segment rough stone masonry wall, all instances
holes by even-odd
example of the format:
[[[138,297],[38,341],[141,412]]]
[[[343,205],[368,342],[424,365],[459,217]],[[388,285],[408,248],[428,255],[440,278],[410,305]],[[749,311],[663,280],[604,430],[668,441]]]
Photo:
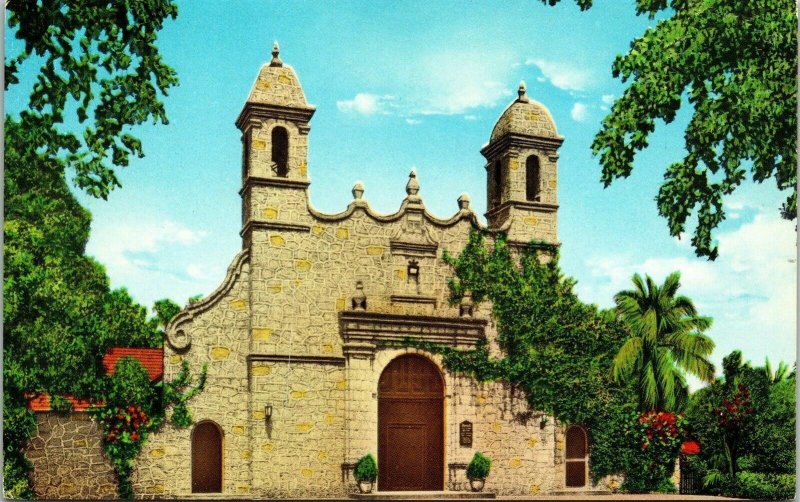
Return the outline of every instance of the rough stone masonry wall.
[[[180,353],[165,345],[164,380],[169,381],[175,378],[184,359],[189,362],[191,374],[196,378],[203,364],[208,364],[208,376],[205,389],[188,403],[195,422],[211,420],[221,427],[223,435],[223,493],[246,495],[250,493],[252,476],[250,468],[251,453],[249,432],[251,427],[264,421],[252,416],[249,404],[246,360],[249,343],[249,266],[245,261],[239,268],[238,276],[227,291],[221,291],[209,309],[196,315],[183,327],[192,340],[188,351]],[[166,424],[160,432],[150,435],[136,462],[136,466],[132,480],[137,498],[191,498],[191,426],[181,430]]]
[[[29,442],[25,454],[33,464],[32,487],[38,499],[111,499],[117,497],[117,485],[116,476],[110,463],[104,455],[102,445],[102,434],[96,422],[92,421],[86,412],[76,412],[65,415],[49,412],[36,412],[36,432]]]

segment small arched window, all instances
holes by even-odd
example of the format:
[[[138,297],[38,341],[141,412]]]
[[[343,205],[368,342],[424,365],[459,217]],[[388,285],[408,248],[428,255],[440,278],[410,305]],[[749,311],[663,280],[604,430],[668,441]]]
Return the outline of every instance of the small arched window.
[[[533,155],[526,159],[526,199],[529,201],[540,201],[540,173],[539,160],[537,156]]]
[[[192,493],[222,493],[222,485],[223,453],[222,451],[223,434],[219,426],[211,421],[204,421],[197,424],[193,429],[191,440],[192,474]]]
[[[501,199],[502,187],[503,183],[502,176],[502,168],[500,160],[494,162],[493,183],[493,197],[495,204],[499,203]]]
[[[288,152],[289,148],[288,141],[288,134],[285,128],[281,127],[275,127],[272,131],[271,137],[272,151],[272,155],[271,159],[272,163],[272,168],[275,175],[281,177],[287,177],[289,169],[288,166]]]

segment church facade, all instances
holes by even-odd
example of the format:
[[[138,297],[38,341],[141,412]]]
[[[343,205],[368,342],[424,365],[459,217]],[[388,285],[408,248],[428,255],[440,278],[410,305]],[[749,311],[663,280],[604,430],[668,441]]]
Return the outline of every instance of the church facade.
[[[485,337],[493,347],[496,334],[489,305],[474,306],[467,297],[458,305],[449,304],[447,281],[454,272],[441,258],[445,251],[456,256],[466,244],[471,228],[483,228],[464,194],[454,202],[455,215],[443,220],[426,212],[416,172],[410,172],[404,200],[395,214],[377,214],[367,203],[361,183],[352,188],[353,199],[341,214],[323,214],[310,206],[307,152],[314,107],[308,104],[294,70],[281,62],[276,44],[272,59],[261,68],[236,125],[242,132],[242,250],[232,261],[222,285],[207,297],[186,307],[167,327],[163,378],[172,379],[185,359],[195,375],[208,364],[206,388],[189,403],[196,424],[180,431],[169,426],[150,437],[138,459],[133,484],[142,497],[202,498],[216,492],[227,498],[342,497],[354,491],[353,464],[366,453],[376,455],[379,472],[377,490],[469,490],[464,470],[476,450],[494,461],[484,490],[501,494],[534,494],[588,486],[587,432],[576,425],[564,424],[528,408],[525,397],[502,382],[482,383],[444,369],[439,356],[402,345],[407,338],[469,349]],[[557,151],[562,142],[548,109],[528,98],[522,83],[516,100],[503,112],[482,152],[486,160],[489,232],[505,231],[512,246],[523,246],[534,240],[557,245]]]

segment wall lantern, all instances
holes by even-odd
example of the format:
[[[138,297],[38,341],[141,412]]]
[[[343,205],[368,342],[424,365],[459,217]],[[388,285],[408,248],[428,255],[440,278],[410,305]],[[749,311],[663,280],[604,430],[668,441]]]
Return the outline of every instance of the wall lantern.
[[[264,411],[266,420],[268,421],[271,420],[272,414],[272,405],[268,405],[270,404],[266,405],[265,406]]]

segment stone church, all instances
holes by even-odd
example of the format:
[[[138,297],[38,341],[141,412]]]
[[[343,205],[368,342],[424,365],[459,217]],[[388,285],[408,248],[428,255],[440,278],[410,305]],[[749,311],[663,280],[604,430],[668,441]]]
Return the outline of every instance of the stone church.
[[[531,494],[588,488],[588,434],[580,426],[560,423],[527,407],[526,398],[502,382],[484,383],[445,370],[438,356],[401,345],[408,338],[470,349],[485,336],[493,346],[496,335],[489,305],[449,304],[447,280],[454,273],[441,257],[445,251],[457,256],[467,242],[470,229],[482,227],[465,194],[454,201],[455,215],[440,220],[426,210],[416,172],[409,173],[405,199],[394,214],[379,214],[370,207],[359,182],[352,188],[352,200],[340,214],[319,213],[310,203],[308,148],[314,106],[309,105],[294,69],[281,61],[276,43],[271,61],[262,66],[236,123],[241,132],[242,249],[233,260],[221,285],[209,296],[186,307],[169,323],[164,354],[164,380],[173,378],[185,359],[195,375],[208,364],[207,387],[189,403],[196,424],[184,430],[168,427],[150,437],[138,459],[134,480],[137,493],[144,497],[202,498],[218,492],[223,497],[344,497],[355,490],[352,465],[368,452],[378,459],[377,491],[469,491],[464,469],[477,450],[494,460],[484,490],[500,494]],[[486,159],[488,232],[506,232],[513,247],[536,241],[557,244],[557,152],[563,141],[547,108],[528,97],[523,83],[516,98],[503,112],[481,152]]]

